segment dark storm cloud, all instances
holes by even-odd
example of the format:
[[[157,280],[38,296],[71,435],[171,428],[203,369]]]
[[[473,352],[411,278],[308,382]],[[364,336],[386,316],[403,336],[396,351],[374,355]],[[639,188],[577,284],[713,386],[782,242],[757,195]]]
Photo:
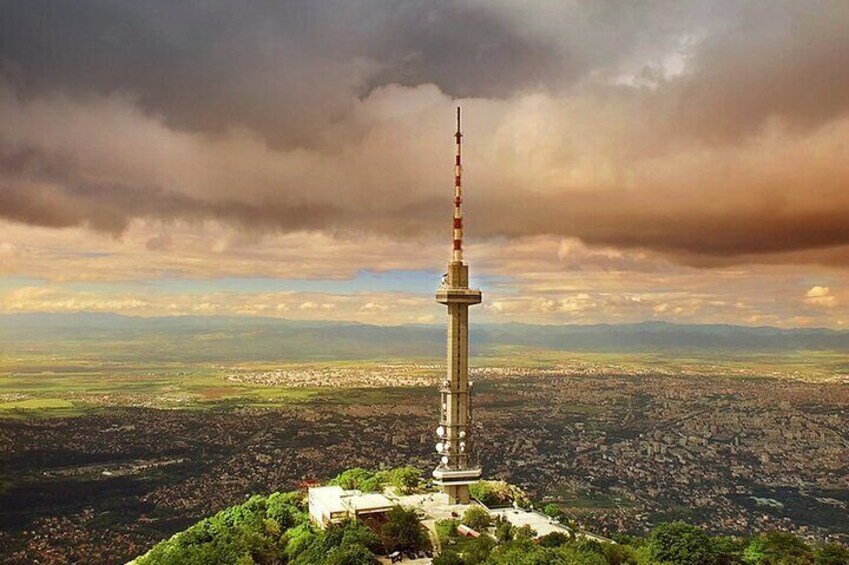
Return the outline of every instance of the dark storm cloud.
[[[518,36],[507,24],[480,7],[454,2],[301,1],[289,2],[175,2],[168,0],[129,2],[30,0],[4,3],[0,16],[0,59],[23,93],[40,93],[59,89],[105,93],[124,90],[137,94],[142,107],[163,115],[176,127],[216,131],[234,124],[245,124],[279,143],[315,143],[329,123],[350,109],[351,99],[382,83],[397,82],[406,84],[437,83],[445,92],[462,96],[502,96],[524,86],[544,83],[547,76],[575,76],[575,66],[557,56],[551,45]]]
[[[70,163],[60,166],[34,149],[12,150],[0,146],[0,217],[28,224],[59,228],[86,225],[98,231],[119,235],[133,217],[145,217],[172,220],[180,219],[199,220],[213,218],[241,225],[244,229],[255,230],[277,229],[283,224],[287,230],[317,229],[340,221],[340,210],[327,203],[264,201],[249,203],[225,199],[210,201],[173,193],[153,185],[135,185],[93,181],[75,169]]]
[[[657,99],[682,113],[685,125],[701,131],[725,132],[755,127],[773,112],[818,122],[848,108],[849,74],[835,71],[849,65],[849,46],[845,31],[849,22],[849,5],[840,1],[788,2],[672,2],[661,0],[623,3],[598,0],[566,4],[552,11],[552,3],[428,2],[360,0],[268,2],[100,1],[25,0],[5,2],[0,10],[0,60],[23,94],[61,89],[105,93],[124,90],[137,94],[143,108],[164,115],[174,126],[213,130],[242,123],[277,141],[314,141],[328,124],[350,109],[351,96],[361,96],[376,85],[434,83],[449,95],[464,97],[503,97],[530,87],[564,88],[595,73],[614,73],[636,57],[657,55],[690,37],[706,36],[692,50],[693,73],[658,93]]]
[[[576,234],[587,243],[624,248],[647,248],[679,255],[689,263],[722,264],[722,259],[738,256],[793,252],[809,249],[820,249],[849,244],[849,223],[847,219],[847,201],[837,206],[811,210],[783,209],[740,209],[732,204],[725,204],[722,214],[698,205],[698,199],[683,201],[674,195],[654,193],[650,195],[613,191],[593,194],[570,193],[566,206],[563,196],[523,200],[531,204],[518,208],[514,200],[502,201],[474,210],[478,222],[493,235],[516,236],[557,232]],[[699,260],[686,255],[703,256]]]

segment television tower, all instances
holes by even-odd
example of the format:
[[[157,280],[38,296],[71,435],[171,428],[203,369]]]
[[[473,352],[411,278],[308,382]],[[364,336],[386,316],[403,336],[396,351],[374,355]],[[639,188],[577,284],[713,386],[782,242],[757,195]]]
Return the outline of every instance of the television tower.
[[[462,178],[460,110],[458,106],[457,111],[456,152],[454,186],[453,250],[447,273],[436,293],[436,301],[447,306],[448,321],[447,330],[447,376],[439,390],[441,398],[441,415],[437,434],[439,438],[436,448],[441,457],[440,463],[433,472],[435,481],[449,497],[451,503],[467,504],[470,500],[469,485],[479,480],[482,472],[480,467],[475,464],[471,449],[472,443],[470,383],[468,377],[468,307],[482,302],[481,290],[469,288],[468,266],[463,262]]]

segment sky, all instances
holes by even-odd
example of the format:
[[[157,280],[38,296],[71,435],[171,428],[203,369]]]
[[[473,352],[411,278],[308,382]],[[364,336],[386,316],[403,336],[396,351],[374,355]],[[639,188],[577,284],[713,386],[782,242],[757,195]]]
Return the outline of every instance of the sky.
[[[472,315],[480,321],[558,324],[650,321],[849,328],[849,3],[839,0],[665,0],[269,1],[2,0],[0,4],[0,313],[95,311],[140,316],[225,314],[392,324],[441,322],[445,313],[432,296],[451,253],[454,107],[463,108],[466,258],[485,301]]]

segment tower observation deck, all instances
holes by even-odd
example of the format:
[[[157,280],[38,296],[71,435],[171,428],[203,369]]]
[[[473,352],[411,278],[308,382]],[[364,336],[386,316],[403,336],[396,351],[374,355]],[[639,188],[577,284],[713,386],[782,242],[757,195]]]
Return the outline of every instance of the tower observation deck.
[[[469,306],[481,303],[482,297],[480,290],[469,288],[469,270],[463,259],[462,174],[460,112],[459,106],[457,112],[456,150],[454,184],[453,250],[447,274],[436,294],[436,301],[447,306],[448,321],[447,330],[447,374],[439,389],[441,400],[441,415],[437,431],[438,441],[436,448],[440,456],[440,463],[433,472],[435,481],[449,497],[451,503],[467,504],[470,500],[469,485],[479,480],[482,471],[475,461],[472,446],[473,432],[472,425],[471,384],[468,377],[468,316]]]

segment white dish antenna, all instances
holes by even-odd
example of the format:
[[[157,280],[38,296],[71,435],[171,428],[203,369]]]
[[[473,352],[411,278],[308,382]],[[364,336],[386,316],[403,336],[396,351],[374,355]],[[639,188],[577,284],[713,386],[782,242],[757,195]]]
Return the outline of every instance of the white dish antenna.
[[[445,433],[445,430],[443,426],[438,426],[436,429],[436,433],[439,438],[443,437]]]

